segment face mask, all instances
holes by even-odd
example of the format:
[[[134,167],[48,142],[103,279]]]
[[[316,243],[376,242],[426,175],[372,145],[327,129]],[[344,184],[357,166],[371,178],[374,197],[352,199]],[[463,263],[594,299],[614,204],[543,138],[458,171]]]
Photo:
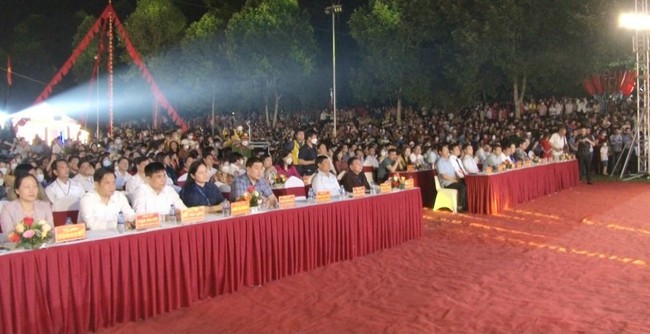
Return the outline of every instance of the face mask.
[[[44,180],[44,174],[38,174],[37,173],[36,178],[38,182],[43,182]]]
[[[249,141],[245,140],[243,141],[242,142],[243,147],[244,146],[248,146],[249,145]]]
[[[189,148],[189,145],[183,145],[183,149],[186,150],[190,149]]]
[[[193,135],[188,135],[188,139],[191,140],[193,140]]]
[[[382,150],[380,154],[381,154],[382,157],[387,155],[387,151]]]
[[[14,170],[15,170],[18,165],[17,163],[12,163],[11,165],[11,169]]]
[[[0,178],[0,186],[3,186],[4,184],[4,178]]]
[[[120,143],[121,145],[122,140],[119,138],[118,137],[115,141],[115,143],[119,145]]]
[[[6,175],[7,172],[7,168],[6,167],[2,167],[1,169],[0,167],[0,172],[4,175]]]
[[[318,139],[317,138],[313,138],[311,141],[311,143],[315,145],[316,143],[317,145]]]
[[[105,167],[109,167],[111,165],[111,161],[109,160],[103,160],[102,162],[102,166]]]
[[[243,131],[243,127],[242,126],[238,126],[237,129],[239,132]]]
[[[288,158],[284,160],[287,165],[291,165],[293,161],[293,160],[292,158]]]

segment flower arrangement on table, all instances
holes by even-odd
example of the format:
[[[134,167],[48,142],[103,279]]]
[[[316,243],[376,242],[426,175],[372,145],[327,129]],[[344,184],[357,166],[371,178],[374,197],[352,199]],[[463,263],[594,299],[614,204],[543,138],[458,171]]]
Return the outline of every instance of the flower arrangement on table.
[[[571,155],[568,153],[563,153],[560,157],[560,161],[567,161],[571,159]]]
[[[539,164],[541,161],[539,157],[538,156],[534,156],[532,160],[532,163],[535,164]]]
[[[281,174],[277,174],[274,179],[274,185],[284,185],[287,180],[287,178],[286,176]]]
[[[404,176],[400,176],[399,174],[396,174],[391,177],[391,188],[394,189],[404,189],[405,187],[405,183],[406,179]]]
[[[41,247],[45,243],[52,239],[53,235],[52,227],[44,220],[34,221],[34,218],[26,217],[16,224],[13,231],[9,234],[8,239],[12,242],[16,243],[18,247],[26,249],[36,249]]]
[[[509,160],[507,160],[503,162],[504,168],[505,170],[509,170],[514,168],[515,167],[513,163]]]
[[[418,171],[424,170],[425,166],[425,165],[419,162],[415,164],[415,170]]]
[[[247,188],[247,192],[242,195],[239,199],[241,201],[245,201],[249,202],[250,207],[257,207],[259,204],[260,196],[261,196],[259,192],[255,190],[255,187],[251,185]]]

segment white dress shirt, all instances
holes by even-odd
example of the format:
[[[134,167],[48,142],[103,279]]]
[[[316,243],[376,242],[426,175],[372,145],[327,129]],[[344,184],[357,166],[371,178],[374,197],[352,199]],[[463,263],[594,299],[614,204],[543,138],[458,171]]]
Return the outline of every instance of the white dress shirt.
[[[454,155],[449,156],[449,160],[451,163],[455,171],[457,177],[460,178],[464,178],[464,177],[467,173],[467,171],[465,170],[462,162],[461,159]]]
[[[467,155],[464,155],[462,159],[463,166],[467,172],[467,173],[474,174],[479,172],[479,171],[475,158],[471,156]]]
[[[418,164],[418,163],[423,165],[425,164],[425,160],[423,156],[424,155],[416,155],[415,153],[411,153],[409,157],[410,162],[413,164]]]
[[[78,174],[72,179],[82,186],[85,192],[89,192],[94,190],[94,183],[93,178],[92,176],[86,177],[85,177],[80,174]]]
[[[116,190],[109,200],[107,204],[103,202],[101,198],[94,190],[85,194],[80,201],[80,208],[78,221],[86,224],[86,226],[93,230],[104,230],[116,228],[118,212],[122,211],[126,221],[134,221],[135,217],[135,213],[129,204],[125,195]]]
[[[173,203],[176,209],[181,210],[187,209],[187,208],[180,198],[176,191],[171,187],[166,185],[160,193],[158,193],[148,184],[144,184],[135,191],[133,202],[133,208],[137,214],[152,213],[168,214],[170,211],[170,207]]]
[[[135,174],[126,184],[126,189],[127,195],[131,197],[132,198],[135,193],[140,186],[145,183],[145,181],[139,174]]]
[[[340,186],[337,180],[337,177],[330,173],[324,173],[320,170],[312,177],[312,189],[316,192],[329,191],[332,197],[339,196]]]
[[[67,183],[63,183],[61,180],[57,179],[45,188],[45,192],[50,202],[53,203],[65,197],[72,196],[76,197],[80,199],[86,192],[82,186],[75,181],[70,178]]]
[[[555,133],[550,137],[549,141],[551,145],[553,148],[552,152],[552,156],[555,158],[559,157],[564,153],[563,150],[567,143],[566,138],[565,136],[561,136],[559,133]]]
[[[379,162],[375,156],[370,155],[368,156],[367,156],[363,164],[363,166],[371,166],[374,168],[378,168],[379,166]]]

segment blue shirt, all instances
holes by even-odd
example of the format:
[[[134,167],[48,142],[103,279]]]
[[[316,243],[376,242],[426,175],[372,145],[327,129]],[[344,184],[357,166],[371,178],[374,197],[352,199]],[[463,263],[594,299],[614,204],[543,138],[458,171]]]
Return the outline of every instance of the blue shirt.
[[[437,160],[436,164],[436,168],[438,175],[446,175],[450,177],[456,177],[455,170],[453,166],[449,160],[449,158],[445,158],[441,157]],[[440,182],[444,185],[442,186],[446,186],[453,183],[440,177]]]
[[[242,196],[247,192],[249,187],[253,185],[248,176],[246,172],[244,174],[234,179],[230,196],[231,201],[235,201]],[[260,192],[262,196],[266,198],[274,194],[269,184],[262,178],[256,181],[254,186],[256,191]]]
[[[197,184],[192,182],[183,187],[179,194],[182,201],[187,207],[208,206],[212,206],[220,204],[224,199],[223,195],[215,184],[207,181],[203,187],[202,187]]]

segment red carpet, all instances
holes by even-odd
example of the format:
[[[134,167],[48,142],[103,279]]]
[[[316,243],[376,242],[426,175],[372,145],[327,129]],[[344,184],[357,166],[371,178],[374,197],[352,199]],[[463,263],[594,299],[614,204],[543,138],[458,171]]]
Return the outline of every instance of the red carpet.
[[[237,293],[203,301],[192,307],[139,323],[125,323],[100,333],[348,333],[611,333],[647,333],[650,329],[650,184],[604,183],[591,186],[581,186],[519,206],[499,216],[473,216],[425,211],[426,220],[425,237],[357,260],[332,265],[258,287],[246,288]]]

